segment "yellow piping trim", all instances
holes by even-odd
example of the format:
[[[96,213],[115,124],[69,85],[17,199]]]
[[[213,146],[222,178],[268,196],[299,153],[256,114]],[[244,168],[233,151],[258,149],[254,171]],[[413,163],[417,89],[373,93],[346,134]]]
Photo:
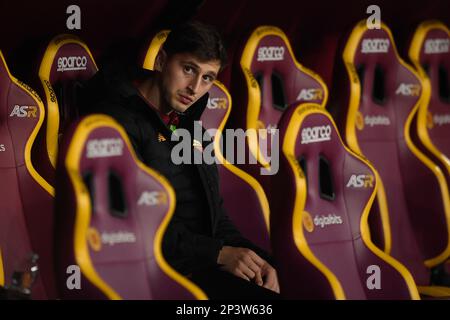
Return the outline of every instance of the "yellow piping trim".
[[[226,87],[219,81],[215,79],[214,84],[225,93],[229,102],[229,106],[226,114],[218,128],[214,141],[214,146],[215,154],[220,163],[224,165],[225,168],[245,181],[255,190],[259,199],[263,213],[265,222],[268,232],[270,232],[270,224],[269,220],[270,212],[268,199],[262,187],[258,181],[250,175],[227,161],[222,154],[220,146],[220,138],[231,111],[232,103],[232,99]],[[155,35],[147,51],[143,66],[145,69],[153,70],[156,57],[161,47],[169,34],[170,30],[163,30]],[[327,99],[327,91],[324,98]]]
[[[157,55],[159,52],[168,35],[170,32],[170,30],[162,30],[155,35],[150,44],[145,57],[143,65],[143,68],[150,70],[154,70],[154,64],[156,60]]]
[[[346,141],[352,150],[359,154],[363,155],[358,143],[355,130],[356,126],[356,119],[361,93],[361,86],[360,81],[353,64],[355,54],[362,37],[367,30],[366,21],[362,20],[356,25],[351,34],[343,52],[343,58],[350,82],[350,90],[351,94],[349,104],[349,110],[347,116],[345,135]],[[384,186],[382,180],[377,171],[375,171],[377,180],[379,181],[377,199],[379,206],[383,230],[385,246],[384,251],[389,254],[391,252],[392,244],[392,238],[389,217],[389,211]],[[381,27],[388,35],[392,44],[392,47],[398,60],[407,68],[412,71],[412,69],[402,60],[398,54],[392,34],[388,27],[382,22]]]
[[[8,75],[12,82],[23,90],[34,100],[36,104],[39,109],[39,117],[38,122],[34,128],[28,139],[26,143],[24,154],[25,164],[28,171],[36,182],[53,197],[55,193],[54,189],[35,169],[31,161],[31,149],[40,128],[41,128],[44,118],[45,114],[45,110],[42,102],[36,93],[29,88],[26,87],[14,77],[11,74],[2,53],[0,52],[0,57],[4,65]]]
[[[370,210],[377,193],[377,188],[379,187],[377,178],[375,181],[375,185],[371,195],[363,210],[361,217],[360,224],[361,238],[370,251],[390,265],[400,273],[407,285],[411,298],[415,300],[419,300],[420,296],[413,278],[409,271],[398,261],[375,246],[372,241],[370,236],[369,219]],[[296,111],[295,116],[292,117],[290,126],[292,122],[298,123],[298,129],[293,132],[297,134],[305,117],[310,114],[317,113],[324,115],[329,119],[338,135],[340,142],[347,152],[365,164],[376,174],[376,170],[371,164],[349,148],[344,144],[339,134],[335,123],[329,113],[315,104],[309,103],[298,106],[298,111]],[[297,216],[295,222],[297,223],[296,226],[301,225],[301,212],[294,211]],[[294,154],[295,141],[293,141],[291,149],[291,154]],[[303,232],[302,228],[294,228],[294,232]],[[292,159],[288,158],[292,162],[296,161],[294,156]],[[303,180],[303,188],[307,183]],[[289,136],[287,132],[286,137]]]
[[[449,287],[435,286],[418,286],[420,294],[433,297],[442,297],[442,298],[446,297],[450,297],[450,289]]]
[[[164,218],[155,235],[154,252],[156,261],[163,271],[170,277],[188,290],[198,299],[208,299],[201,289],[175,271],[165,260],[162,254],[161,248],[163,235],[173,214],[175,203],[175,195],[172,188],[165,178],[160,175],[155,171],[147,167],[138,160],[127,136],[125,132],[118,123],[108,116],[104,115],[93,115],[87,117],[81,121],[78,128],[74,134],[67,153],[65,164],[71,181],[75,191],[75,195],[77,202],[75,226],[75,234],[74,245],[76,261],[82,271],[91,282],[97,287],[110,299],[121,299],[121,297],[99,276],[94,267],[90,258],[87,240],[87,234],[91,217],[91,206],[89,197],[85,186],[79,177],[79,162],[84,146],[85,141],[91,132],[97,128],[102,127],[109,127],[114,129],[119,132],[126,144],[133,158],[140,169],[159,181],[169,194],[170,206],[168,212]]]
[[[86,44],[82,42],[79,38],[73,35],[66,35],[68,34],[58,36],[52,39],[45,52],[39,70],[39,77],[46,96],[47,108],[47,118],[46,139],[48,156],[53,167],[56,168],[57,155],[58,149],[58,136],[60,120],[58,104],[56,95],[54,95],[54,101],[52,101],[52,94],[53,88],[48,88],[44,81],[50,81],[50,76],[51,68],[54,62],[55,56],[61,47],[67,44],[75,44],[81,46],[86,51],[97,70],[99,70],[90,51]],[[61,42],[60,39],[64,39]]]
[[[256,130],[260,129],[257,124],[261,106],[261,102],[260,89],[250,70],[251,65],[257,46],[262,38],[269,36],[278,36],[284,41],[293,60],[297,68],[310,76],[320,83],[324,92],[324,98],[321,104],[324,108],[328,99],[328,89],[327,87],[319,75],[301,65],[296,59],[290,44],[290,42],[284,32],[279,28],[272,26],[260,26],[253,31],[244,48],[240,62],[241,69],[246,80],[248,93],[248,97],[246,130],[251,129]],[[261,153],[256,135],[248,135],[248,143],[250,151],[261,166],[262,166],[269,170],[270,165]]]
[[[340,282],[336,275],[315,256],[308,244],[303,232],[303,227],[302,216],[305,207],[306,199],[306,181],[295,156],[295,145],[301,125],[301,124],[308,113],[303,110],[309,107],[315,107],[314,111],[321,112],[321,107],[317,104],[309,103],[297,106],[296,110],[293,114],[287,128],[282,148],[284,154],[288,161],[295,179],[296,191],[293,213],[292,230],[295,243],[297,248],[305,258],[321,272],[327,279],[332,289],[336,299],[341,300],[346,299],[344,291]]]
[[[419,137],[424,146],[442,162],[450,174],[450,160],[441,152],[434,145],[429,137],[426,122],[426,118],[431,97],[431,84],[429,79],[419,60],[423,43],[428,32],[433,29],[438,29],[444,31],[450,39],[450,31],[446,26],[438,21],[426,21],[419,25],[414,35],[409,51],[409,56],[411,60],[416,68],[418,76],[422,85],[422,90],[423,94],[420,105],[418,108],[417,128]],[[425,163],[435,175],[439,183],[441,192],[441,196],[443,200],[448,236],[447,245],[444,251],[436,257],[425,261],[425,265],[430,268],[444,262],[450,255],[450,202],[448,186],[444,174],[440,168],[424,155],[421,161]]]

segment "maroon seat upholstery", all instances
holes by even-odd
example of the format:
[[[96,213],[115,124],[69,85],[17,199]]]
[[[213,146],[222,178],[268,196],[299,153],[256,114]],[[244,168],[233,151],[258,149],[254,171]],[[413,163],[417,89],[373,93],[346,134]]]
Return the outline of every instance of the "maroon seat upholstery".
[[[241,233],[247,238],[260,247],[270,251],[270,244],[268,228],[269,224],[269,207],[266,195],[258,181],[248,174],[224,159],[220,143],[222,134],[224,134],[224,128],[232,108],[232,100],[228,91],[224,85],[216,80],[209,92],[209,99],[208,104],[201,117],[203,127],[208,130],[217,130],[217,135],[215,131],[210,131],[212,137],[214,137],[215,151],[215,155],[218,161],[218,168],[219,172],[221,193],[227,213]],[[169,32],[170,31],[164,30],[155,35],[152,39],[145,55],[143,67],[152,70],[157,55]]]
[[[56,163],[59,140],[69,124],[78,118],[79,114],[81,89],[83,81],[90,79],[98,70],[93,57],[87,45],[76,36],[66,34],[57,36],[51,40],[44,53],[41,62],[39,70],[39,76],[41,83],[41,88],[39,88],[39,92],[44,99],[44,104],[46,115],[43,125],[37,137],[37,143],[32,152],[33,161],[36,165],[38,170],[51,185],[54,185]]]
[[[261,183],[267,194],[271,193],[267,183],[268,175],[262,175],[262,168],[275,172],[277,168],[271,168],[269,161],[271,154],[272,138],[282,113],[292,104],[296,102],[315,102],[325,106],[328,95],[327,87],[318,75],[302,66],[296,59],[287,36],[279,28],[271,26],[260,26],[254,30],[240,51],[234,55],[238,58],[233,65],[231,77],[231,93],[233,97],[235,106],[232,110],[227,128],[258,130],[256,135],[248,135],[245,146],[245,156],[248,156],[246,164],[239,164],[240,168],[249,173]],[[228,154],[224,155],[229,158]],[[236,159],[228,159],[232,161]]]
[[[162,254],[162,238],[174,210],[175,202],[175,194],[167,180],[151,169],[145,166],[138,160],[122,127],[111,118],[103,115],[93,115],[82,119],[64,138],[58,165],[56,205],[57,219],[57,272],[62,298],[94,299],[205,299],[206,297],[200,289],[169,266]],[[79,266],[81,290],[71,290],[67,285],[68,280],[67,266]]]
[[[31,256],[33,252],[39,255],[38,263],[39,273],[32,291],[32,298],[40,299],[55,298],[53,271],[53,213],[52,209],[54,189],[38,174],[31,160],[30,152],[35,140],[38,131],[42,125],[44,114],[43,104],[39,96],[26,85],[12,76],[9,71],[3,56],[0,51],[0,201],[0,264],[0,285],[10,286],[14,272],[30,272],[22,268],[29,268],[31,264]]]
[[[446,260],[450,254],[448,245],[449,219],[448,187],[442,172],[414,143],[411,133],[421,100],[422,88],[418,77],[412,68],[399,57],[391,32],[383,23],[381,29],[368,30],[365,21],[361,21],[353,30],[348,39],[343,54],[344,74],[338,74],[336,86],[332,112],[338,120],[346,141],[352,150],[366,157],[376,167],[380,178],[377,196],[378,207],[374,207],[373,217],[381,216],[383,228],[377,228],[376,219],[372,221],[372,236],[377,244],[407,267],[419,286],[430,286],[430,273],[428,268]]]
[[[371,241],[368,223],[369,212],[375,197],[378,182],[375,171],[367,162],[345,147],[330,115],[320,105],[308,103],[291,108],[282,116],[279,126],[282,149],[280,157],[280,172],[271,178],[273,194],[269,197],[272,210],[271,217],[271,241],[278,268],[281,294],[288,299],[418,299],[419,295],[412,276],[403,265],[376,247]],[[380,276],[378,285],[372,276]]]

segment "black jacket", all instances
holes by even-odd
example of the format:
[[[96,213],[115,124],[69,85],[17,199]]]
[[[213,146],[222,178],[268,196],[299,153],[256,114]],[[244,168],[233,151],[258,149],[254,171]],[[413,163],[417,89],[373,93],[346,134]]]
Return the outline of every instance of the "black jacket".
[[[254,251],[264,259],[270,261],[268,254],[244,238],[229,219],[224,209],[219,189],[219,177],[216,165],[201,164],[181,165],[175,165],[171,160],[171,151],[176,142],[172,142],[170,138],[172,133],[162,120],[159,114],[142,99],[130,78],[146,77],[151,76],[151,72],[144,70],[140,70],[130,75],[117,75],[105,72],[99,72],[88,84],[87,96],[89,102],[85,104],[89,108],[83,113],[103,113],[111,116],[117,120],[125,129],[137,154],[144,163],[164,175],[174,187],[177,199],[177,206],[163,239],[163,253],[166,259],[176,270],[186,275],[204,268],[215,266],[219,252],[224,245],[249,248]],[[192,132],[194,121],[199,119],[207,104],[208,93],[187,110],[185,114],[180,117],[178,128],[184,128]],[[202,220],[205,225],[196,227]],[[188,225],[192,220],[194,225]],[[199,152],[195,148],[192,152]]]

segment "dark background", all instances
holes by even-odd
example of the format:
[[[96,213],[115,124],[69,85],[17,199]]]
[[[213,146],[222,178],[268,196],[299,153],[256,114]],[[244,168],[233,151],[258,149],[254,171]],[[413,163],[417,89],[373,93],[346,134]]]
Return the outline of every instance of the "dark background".
[[[30,77],[37,76],[37,69],[41,52],[52,37],[61,33],[74,33],[81,37],[89,46],[100,67],[112,56],[122,57],[125,63],[136,63],[153,34],[161,28],[169,28],[174,24],[192,18],[217,26],[222,33],[228,45],[231,59],[239,41],[247,37],[251,30],[260,25],[274,25],[280,27],[288,36],[299,61],[321,75],[330,88],[336,52],[340,42],[358,21],[367,18],[366,8],[373,3],[381,7],[381,19],[392,29],[401,56],[405,58],[410,37],[419,23],[427,19],[438,19],[450,26],[450,0],[369,1],[361,0],[328,1],[322,0],[258,0],[127,0],[121,1],[107,0],[95,1],[89,0],[32,1],[0,0],[0,47],[14,76],[26,82]],[[81,9],[81,30],[66,30],[66,8],[72,4],[77,4]],[[228,67],[222,75],[223,82],[229,86]]]

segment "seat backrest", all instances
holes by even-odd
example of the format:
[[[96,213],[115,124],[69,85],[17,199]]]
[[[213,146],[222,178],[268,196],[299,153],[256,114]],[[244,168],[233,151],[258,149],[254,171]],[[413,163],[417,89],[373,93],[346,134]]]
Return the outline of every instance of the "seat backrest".
[[[44,105],[47,115],[44,120],[44,124],[38,135],[37,139],[39,143],[33,152],[33,158],[39,170],[52,185],[54,181],[54,172],[56,165],[57,153],[59,140],[69,124],[78,118],[80,106],[81,93],[83,82],[89,79],[99,70],[89,49],[85,43],[75,35],[62,34],[52,39],[44,52],[39,69],[39,77],[42,85],[40,89],[44,98]]]
[[[224,206],[228,215],[243,235],[260,247],[270,251],[269,229],[269,209],[267,197],[263,189],[257,180],[228,161],[223,156],[223,145],[221,148],[221,138],[227,121],[232,108],[232,99],[226,87],[220,82],[216,80],[210,90],[208,103],[201,117],[203,127],[209,131],[214,139],[214,149],[218,164],[221,195],[224,201]],[[164,30],[156,34],[151,41],[145,56],[143,67],[152,70],[157,54],[170,31]],[[241,214],[245,211],[245,215]]]
[[[423,84],[424,98],[418,114],[418,128],[419,136],[428,150],[429,150],[446,165],[446,170],[450,175],[450,114],[449,110],[450,100],[450,30],[443,24],[437,21],[426,21],[419,26],[416,31],[412,40],[409,52],[410,59],[414,63]]]
[[[104,299],[206,299],[204,293],[186,278],[177,273],[166,261],[162,254],[162,238],[175,208],[175,193],[165,178],[139,161],[123,128],[110,117],[102,115],[93,115],[82,119],[65,137],[58,167],[58,190],[56,202],[57,215],[57,275],[63,298]],[[71,290],[65,285],[68,283],[66,270],[68,266],[78,266],[81,274],[81,290]]]
[[[272,177],[271,213],[271,239],[279,276],[281,295],[291,299],[419,299],[418,292],[411,275],[403,265],[376,247],[371,241],[368,223],[369,213],[375,197],[377,185],[376,171],[368,162],[345,147],[332,118],[322,107],[316,104],[308,103],[290,109],[282,117],[279,128],[282,147],[280,158],[280,172]],[[377,274],[382,277],[382,283],[376,284],[370,276]]]
[[[430,280],[429,273],[424,264],[431,266],[443,261],[449,256],[449,224],[448,187],[442,172],[414,143],[411,137],[411,131],[422,96],[422,88],[418,77],[412,68],[399,57],[391,32],[386,25],[382,24],[380,29],[368,29],[365,21],[360,21],[352,31],[346,43],[343,54],[343,60],[347,76],[341,77],[346,87],[343,91],[349,95],[338,104],[339,110],[334,110],[343,121],[342,128],[346,142],[353,151],[366,157],[377,169],[380,178],[377,198],[378,210],[383,222],[384,244],[385,251],[403,263],[412,273],[418,285],[429,285]],[[379,231],[374,229],[372,236],[380,238]],[[425,188],[418,188],[419,184]]]
[[[263,137],[258,137],[267,141],[267,150],[261,150],[259,140],[255,135],[249,136],[247,147],[252,157],[263,167],[269,168],[268,158],[271,154],[271,145],[273,129],[277,128],[278,122],[283,112],[292,104],[296,102],[314,102],[325,106],[328,96],[328,91],[326,86],[319,75],[304,67],[297,61],[288,39],[282,30],[273,26],[260,26],[253,31],[243,47],[242,51],[235,55],[238,59],[233,68],[231,79],[231,91],[235,106],[231,113],[229,127],[236,128],[259,130]],[[243,168],[256,178],[260,179],[260,170],[255,166],[244,166]]]
[[[40,269],[36,285],[33,290],[32,297],[42,299],[55,297],[53,277],[53,236],[53,213],[52,209],[54,189],[39,175],[31,161],[31,149],[34,143],[38,130],[41,128],[44,116],[44,109],[41,99],[30,87],[13,77],[9,71],[3,56],[0,51],[0,200],[0,252],[2,264],[0,278],[0,284],[10,286],[14,272],[27,271],[21,269],[30,264],[30,259],[33,252],[39,255],[38,265]]]

